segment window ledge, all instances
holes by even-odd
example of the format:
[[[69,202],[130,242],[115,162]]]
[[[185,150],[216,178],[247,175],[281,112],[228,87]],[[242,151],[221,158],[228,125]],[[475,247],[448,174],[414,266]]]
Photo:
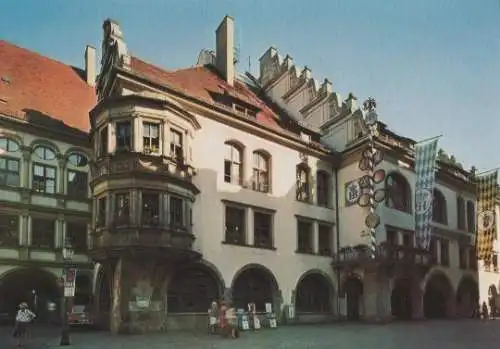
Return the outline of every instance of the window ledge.
[[[306,255],[322,257],[326,257],[331,258],[332,256],[332,254],[318,253],[312,252],[308,252],[296,250],[295,253],[297,254]]]
[[[269,247],[252,245],[244,243],[245,244],[239,243],[235,243],[224,241],[220,242],[225,245],[230,245],[235,246],[252,248],[259,249],[276,251],[278,249],[275,247]]]

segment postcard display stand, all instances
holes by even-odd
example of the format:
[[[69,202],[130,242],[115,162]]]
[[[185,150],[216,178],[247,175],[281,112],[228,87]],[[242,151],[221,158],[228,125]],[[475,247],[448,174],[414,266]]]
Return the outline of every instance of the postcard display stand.
[[[272,305],[271,303],[267,303],[265,304],[266,312],[266,319],[268,324],[270,328],[277,328],[277,322],[275,313],[273,313],[272,309]]]

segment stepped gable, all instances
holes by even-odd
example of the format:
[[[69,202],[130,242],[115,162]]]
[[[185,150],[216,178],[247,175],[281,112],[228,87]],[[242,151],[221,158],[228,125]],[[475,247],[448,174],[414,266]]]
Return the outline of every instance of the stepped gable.
[[[51,127],[65,126],[88,132],[90,128],[88,113],[96,104],[95,89],[86,83],[84,70],[73,67],[4,41],[0,40],[0,113],[23,120]]]
[[[325,103],[329,103],[329,118],[334,117],[340,113],[342,106],[342,100],[340,95],[333,91],[333,85],[331,81],[326,78],[320,83],[313,78],[311,69],[306,66],[303,68],[296,66],[291,56],[287,54],[285,57],[280,56],[276,48],[270,47],[262,56],[259,60],[260,64],[260,72],[259,81],[266,91],[272,90],[277,82],[288,73],[288,81],[286,82],[285,91],[280,92],[278,97],[288,104],[297,91],[307,88],[307,96],[305,100],[296,111],[306,119],[311,111],[320,104]]]

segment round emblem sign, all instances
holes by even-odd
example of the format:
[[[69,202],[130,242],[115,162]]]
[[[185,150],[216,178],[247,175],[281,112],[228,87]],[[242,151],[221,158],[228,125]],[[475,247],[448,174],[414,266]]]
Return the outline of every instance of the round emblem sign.
[[[373,186],[373,182],[372,178],[368,175],[363,175],[359,180],[359,184],[361,188],[370,188]]]
[[[495,215],[493,211],[484,211],[479,213],[478,218],[478,230],[481,231],[485,231],[490,229],[493,228],[495,220]]]
[[[368,228],[373,229],[377,228],[379,226],[380,222],[380,217],[375,213],[371,213],[369,214],[368,214],[365,220],[365,224]]]
[[[415,211],[418,214],[423,214],[429,211],[431,207],[433,196],[431,191],[427,189],[420,189],[415,192],[415,202],[416,206]]]

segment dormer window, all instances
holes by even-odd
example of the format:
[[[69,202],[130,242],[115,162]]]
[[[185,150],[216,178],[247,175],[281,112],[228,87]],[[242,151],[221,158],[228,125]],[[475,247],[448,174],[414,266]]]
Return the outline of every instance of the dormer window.
[[[170,157],[178,161],[182,159],[183,157],[183,140],[182,133],[176,130],[172,129],[171,128],[170,135]]]
[[[143,122],[143,148],[145,153],[149,153],[158,154],[160,151],[160,125],[155,123]]]
[[[131,149],[131,125],[130,121],[124,121],[122,122],[117,122],[116,125],[116,148],[117,150],[128,151]]]
[[[255,118],[256,116],[256,111],[254,110],[237,103],[233,103],[233,109],[238,113],[243,115],[247,117]]]

